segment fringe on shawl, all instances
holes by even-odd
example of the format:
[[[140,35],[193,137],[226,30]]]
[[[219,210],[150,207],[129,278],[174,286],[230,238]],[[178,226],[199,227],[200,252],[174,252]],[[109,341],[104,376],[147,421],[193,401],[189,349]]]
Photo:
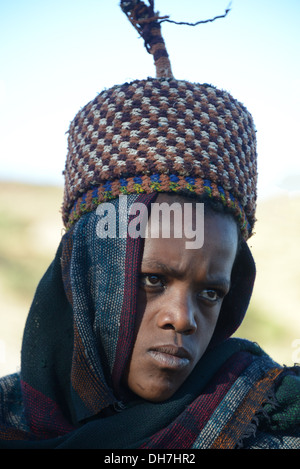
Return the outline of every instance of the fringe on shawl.
[[[247,444],[247,440],[249,441],[250,438],[255,438],[259,430],[263,425],[264,429],[268,427],[271,422],[270,412],[281,407],[276,396],[276,393],[283,380],[286,375],[293,373],[293,369],[300,369],[296,366],[294,367],[285,367],[283,371],[277,378],[274,382],[272,388],[268,394],[263,402],[261,407],[256,413],[243,434],[237,443],[235,449],[244,449]],[[266,410],[266,406],[268,406],[268,410]]]

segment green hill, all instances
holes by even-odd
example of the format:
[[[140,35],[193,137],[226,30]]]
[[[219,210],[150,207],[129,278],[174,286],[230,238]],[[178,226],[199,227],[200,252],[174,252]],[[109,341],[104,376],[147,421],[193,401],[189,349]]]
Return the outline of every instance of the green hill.
[[[60,210],[64,190],[59,187],[48,187],[9,182],[0,182],[0,368],[0,376],[14,371],[19,368],[20,349],[24,326],[30,305],[38,282],[54,256],[62,234],[62,226]],[[300,231],[300,197],[291,198],[287,196],[259,202],[258,207],[256,234],[248,241],[257,263],[257,278],[252,302],[244,322],[236,335],[248,338],[257,342],[278,361],[290,365],[295,361],[300,361],[300,321],[298,316],[300,301],[300,251],[299,247]]]

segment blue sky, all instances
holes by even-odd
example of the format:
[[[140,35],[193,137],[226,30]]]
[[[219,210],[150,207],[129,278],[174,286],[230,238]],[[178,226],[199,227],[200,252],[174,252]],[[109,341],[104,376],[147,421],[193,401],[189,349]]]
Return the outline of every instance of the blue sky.
[[[152,58],[144,48],[142,40],[121,11],[118,0],[0,0],[0,179],[15,179],[38,183],[64,184],[62,174],[67,148],[67,131],[70,122],[78,110],[104,88],[137,78],[144,78],[155,74]],[[279,191],[300,190],[300,116],[300,64],[299,57],[300,35],[300,0],[233,0],[227,18],[195,27],[179,26],[166,23],[162,26],[175,78],[198,82],[207,82],[227,90],[244,103],[253,115],[257,129],[259,166],[259,196],[264,197]],[[230,0],[156,0],[155,7],[162,15],[169,15],[172,20],[192,22],[223,14]]]

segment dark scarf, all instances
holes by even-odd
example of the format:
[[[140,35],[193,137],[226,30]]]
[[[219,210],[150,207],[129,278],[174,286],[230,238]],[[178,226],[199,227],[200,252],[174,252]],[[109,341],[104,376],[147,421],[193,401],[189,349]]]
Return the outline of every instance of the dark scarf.
[[[228,339],[242,321],[251,295],[255,273],[254,263],[247,245],[243,244],[232,274],[232,288],[223,303],[219,320],[209,348],[188,379],[170,400],[160,403],[152,403],[139,399],[129,402],[124,401],[122,377],[133,347],[134,337],[136,300],[139,270],[143,247],[143,239],[123,238],[101,239],[97,236],[98,217],[96,211],[83,216],[71,231],[64,235],[54,260],[38,286],[25,328],[22,350],[21,373],[0,379],[0,447],[21,448],[169,448],[235,448],[247,432],[253,418],[270,395],[274,382],[282,373],[282,368],[271,360],[257,345],[238,339]],[[142,202],[149,206],[155,195],[133,195],[128,197],[129,203]],[[114,203],[118,217],[118,199]]]

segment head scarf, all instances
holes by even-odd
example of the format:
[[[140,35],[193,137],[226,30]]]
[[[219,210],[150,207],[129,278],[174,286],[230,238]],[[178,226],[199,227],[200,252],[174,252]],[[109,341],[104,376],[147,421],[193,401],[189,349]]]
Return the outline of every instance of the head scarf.
[[[41,416],[53,415],[54,409],[61,412],[61,428],[64,420],[77,424],[99,414],[104,410],[122,400],[122,378],[134,344],[136,301],[143,244],[143,238],[100,238],[97,233],[99,217],[95,211],[82,216],[71,231],[64,235],[56,258],[38,287],[27,322],[23,339],[21,376],[26,416],[33,431],[36,427],[39,433],[45,424]],[[254,263],[245,243],[236,269],[233,273],[232,290],[224,303],[211,345],[219,343],[229,337],[239,325],[246,311],[254,280]],[[148,207],[157,195],[128,195],[128,210],[134,202],[141,202]],[[119,198],[111,202],[116,209],[117,224],[121,215],[118,210]],[[54,407],[51,412],[45,407],[44,394]],[[51,418],[49,423],[48,437],[55,419]]]

